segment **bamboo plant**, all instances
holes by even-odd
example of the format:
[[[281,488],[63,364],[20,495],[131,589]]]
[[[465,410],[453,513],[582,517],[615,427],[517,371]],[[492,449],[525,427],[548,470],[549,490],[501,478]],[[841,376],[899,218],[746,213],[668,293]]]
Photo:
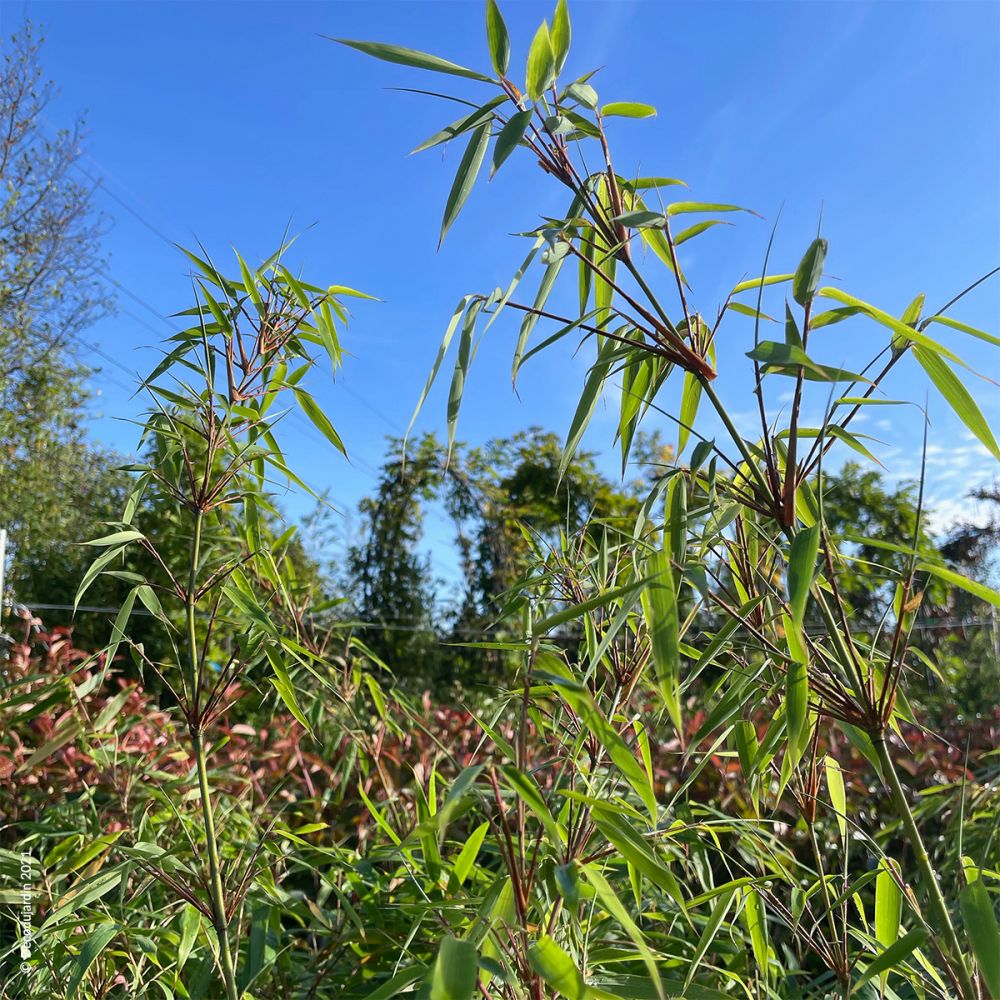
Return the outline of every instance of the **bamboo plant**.
[[[571,460],[606,389],[621,394],[617,438],[624,470],[638,427],[652,410],[676,423],[683,463],[665,470],[629,538],[565,540],[576,561],[554,586],[549,564],[569,555],[539,552],[540,578],[521,581],[505,611],[522,620],[524,664],[511,696],[520,702],[520,738],[511,744],[489,727],[483,736],[509,764],[480,773],[489,833],[513,887],[507,933],[491,943],[487,916],[478,933],[446,934],[431,981],[431,995],[465,1000],[469,994],[607,996],[597,944],[586,937],[597,908],[618,924],[634,950],[615,961],[645,965],[647,987],[665,997],[662,968],[687,968],[679,995],[724,983],[727,966],[708,962],[723,929],[750,944],[757,970],[741,980],[746,995],[799,995],[795,973],[777,984],[767,926],[774,921],[815,956],[845,999],[897,975],[915,993],[972,1000],[1000,994],[997,923],[985,882],[996,858],[964,858],[962,871],[938,872],[898,773],[900,722],[916,722],[907,695],[911,676],[923,671],[916,624],[925,581],[935,577],[997,606],[1000,595],[921,552],[917,537],[873,542],[906,557],[902,573],[886,569],[896,599],[877,636],[857,633],[837,580],[852,553],[824,525],[823,468],[843,448],[872,457],[855,424],[868,407],[903,404],[885,394],[901,361],[910,357],[973,436],[999,461],[1000,447],[969,387],[977,374],[934,335],[940,330],[1000,346],[1000,339],[952,317],[952,310],[979,281],[931,311],[919,294],[899,317],[823,281],[829,247],[820,233],[793,267],[772,271],[769,245],[756,277],[738,282],[719,307],[700,307],[683,268],[688,242],[712,240],[714,227],[745,210],[730,204],[668,199],[679,179],[625,175],[615,163],[612,122],[655,116],[649,104],[601,100],[595,74],[567,75],[572,25],[565,0],[537,30],[520,71],[512,69],[510,38],[499,7],[487,0],[484,71],[389,43],[335,39],[375,58],[475,84],[477,94],[445,94],[461,115],[416,148],[464,143],[439,230],[443,241],[489,160],[491,177],[514,155],[527,155],[568,198],[565,212],[526,233],[531,248],[506,289],[463,296],[449,323],[417,409],[422,406],[455,339],[458,343],[446,414],[452,442],[477,337],[504,315],[518,314],[511,378],[531,357],[573,337],[593,358],[565,443],[563,467]],[[760,838],[757,868],[686,897],[665,859],[672,823],[688,829],[656,794],[646,740],[662,735],[665,725],[678,741],[678,784],[716,752],[731,752],[743,769],[749,812],[724,824]],[[748,317],[757,429],[739,428],[717,387],[726,372],[715,346],[722,330]],[[875,767],[886,789],[873,826],[860,823],[837,764],[823,749],[844,738]],[[771,816],[790,809],[812,845],[812,875],[765,862]],[[823,361],[825,328],[845,322],[873,324],[882,337],[878,351],[851,370]],[[847,869],[861,842],[880,847],[872,923],[863,914],[873,878]],[[637,906],[625,907],[601,872],[609,857],[627,863]],[[529,729],[560,734],[550,764],[529,761],[523,737]],[[814,831],[822,811],[837,821],[840,855],[823,855]],[[665,892],[671,911],[655,918],[638,887],[649,880]],[[909,879],[885,852],[895,832],[916,869]],[[687,945],[662,936],[655,919],[697,930]],[[790,387],[791,405],[772,413],[770,388],[777,382]],[[558,641],[568,627],[583,628],[583,648],[567,653]],[[725,430],[719,442],[699,431],[704,406]],[[641,698],[653,690],[661,709],[650,717]],[[784,291],[777,323],[763,308]],[[827,977],[813,979],[815,996],[830,991]],[[804,426],[804,412],[823,412],[818,426]],[[548,859],[555,883],[541,879]],[[576,300],[574,311],[549,304]]]
[[[142,430],[140,449],[148,458],[129,467],[134,480],[121,521],[110,525],[110,532],[87,543],[101,550],[78,588],[77,605],[101,573],[132,583],[114,624],[103,662],[110,665],[120,648],[129,650],[140,669],[156,676],[184,719],[204,839],[196,855],[201,871],[184,869],[155,854],[139,857],[139,867],[208,919],[214,931],[220,980],[227,1000],[239,1000],[248,984],[237,967],[242,904],[262,870],[261,844],[246,857],[244,850],[228,852],[217,819],[219,790],[211,785],[212,730],[242,692],[266,679],[295,719],[309,728],[296,694],[295,674],[308,671],[327,684],[324,661],[303,638],[300,600],[283,560],[295,528],[275,537],[263,529],[266,514],[277,515],[273,494],[282,482],[306,486],[287,464],[279,442],[289,402],[342,454],[343,441],[304,381],[322,357],[336,371],[342,359],[338,328],[347,322],[344,299],[362,294],[341,286],[320,287],[300,279],[284,264],[285,246],[253,270],[237,253],[239,276],[228,278],[208,259],[185,251],[194,268],[194,306],[181,314],[193,324],[178,334],[142,386],[152,403]],[[127,638],[129,617],[138,605],[156,617],[169,634],[175,657],[169,662],[156,662]],[[177,539],[154,538],[143,532],[142,511],[149,503],[165,504],[177,513]],[[121,558],[129,547],[141,547],[151,568],[148,576],[120,570]],[[228,648],[220,645],[219,632],[235,636]]]

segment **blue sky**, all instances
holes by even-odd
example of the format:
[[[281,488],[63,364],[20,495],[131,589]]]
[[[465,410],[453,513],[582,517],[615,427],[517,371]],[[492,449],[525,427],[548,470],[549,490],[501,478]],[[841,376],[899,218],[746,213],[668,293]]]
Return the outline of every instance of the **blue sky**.
[[[481,2],[258,3],[46,2],[0,4],[4,35],[15,29],[24,10],[46,29],[45,68],[60,88],[47,120],[55,128],[86,111],[90,133],[82,166],[102,181],[95,198],[108,217],[109,274],[121,285],[118,314],[87,332],[87,338],[128,368],[147,369],[153,356],[147,349],[171,329],[164,316],[191,303],[184,261],[167,243],[202,241],[218,259],[234,244],[249,258],[274,249],[287,223],[305,232],[294,253],[307,278],[362,288],[383,301],[360,305],[344,342],[351,353],[339,384],[313,383],[349,447],[350,465],[298,424],[288,428],[289,454],[308,480],[348,508],[372,487],[385,436],[405,428],[452,308],[462,294],[504,284],[526,251],[510,233],[532,227],[542,212],[561,213],[566,197],[525,157],[511,159],[491,185],[480,184],[441,250],[436,250],[441,213],[462,148],[407,156],[407,152],[455,115],[429,98],[388,90],[395,86],[454,90],[474,99],[481,85],[377,62],[323,40],[321,34],[396,42],[487,69]],[[681,177],[697,200],[733,202],[756,209],[767,221],[744,216],[688,245],[687,269],[698,308],[711,315],[734,282],[759,270],[771,222],[782,208],[773,267],[791,270],[815,232],[820,209],[831,248],[826,270],[844,289],[898,314],[918,291],[938,305],[1000,261],[1000,5],[990,3],[729,3],[579,2],[572,4],[573,40],[567,78],[603,65],[595,84],[603,100],[642,100],[659,108],[655,120],[615,122],[612,132],[620,171]],[[514,396],[508,375],[516,328],[500,322],[482,344],[467,390],[459,437],[476,443],[535,424],[565,432],[585,374],[590,348],[574,359],[570,346],[529,364]],[[992,463],[933,395],[930,468],[942,516],[964,509],[963,491],[994,476]],[[127,375],[98,356],[93,434],[127,452],[136,439]],[[882,408],[860,429],[891,441],[880,453],[893,476],[913,475],[919,458],[920,422],[911,408]],[[739,415],[751,413],[745,360],[753,330],[736,316],[719,337],[720,392]],[[886,341],[881,327],[846,324],[830,328],[816,355],[830,363],[855,365]],[[526,0],[504,5],[516,66],[550,4]],[[1000,281],[970,295],[955,316],[996,333]],[[999,352],[937,331],[983,373],[1000,379]],[[890,396],[924,400],[924,380],[907,362],[888,388]],[[446,381],[430,399],[419,427],[443,431]],[[614,406],[598,416],[585,444],[596,449],[611,444]],[[990,421],[1000,426],[1000,391],[983,381],[974,389]]]

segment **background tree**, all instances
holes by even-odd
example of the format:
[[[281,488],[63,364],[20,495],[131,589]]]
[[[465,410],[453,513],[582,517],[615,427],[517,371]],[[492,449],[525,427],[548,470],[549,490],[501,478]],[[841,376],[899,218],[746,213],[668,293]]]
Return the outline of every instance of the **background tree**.
[[[88,535],[94,522],[108,517],[118,504],[124,481],[111,472],[113,457],[88,443],[83,427],[88,371],[79,358],[79,334],[111,306],[101,282],[100,219],[93,209],[90,191],[73,177],[73,167],[79,156],[83,123],[50,136],[43,116],[52,92],[38,64],[40,40],[29,22],[10,42],[0,74],[0,457],[0,525],[8,530],[11,565],[7,578],[18,599],[28,602],[65,603],[87,558],[69,542]]]
[[[418,684],[436,674],[435,593],[428,556],[417,549],[423,534],[424,505],[436,496],[443,478],[443,453],[433,434],[422,438],[403,461],[402,442],[391,438],[375,496],[364,498],[358,506],[362,517],[362,539],[348,550],[345,583],[351,598],[351,609],[362,624],[359,631],[366,645],[394,671],[401,683],[416,680]]]

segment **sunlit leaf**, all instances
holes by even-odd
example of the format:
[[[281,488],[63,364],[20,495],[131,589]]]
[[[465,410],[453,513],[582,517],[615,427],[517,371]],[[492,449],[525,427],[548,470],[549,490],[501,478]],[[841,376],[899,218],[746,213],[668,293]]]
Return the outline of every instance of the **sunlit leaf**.
[[[656,108],[650,105],[637,102],[612,102],[604,106],[601,110],[601,116],[608,117],[648,118],[656,115]]]
[[[531,100],[538,101],[550,83],[554,75],[555,61],[548,23],[543,21],[536,33],[529,49],[526,74],[526,93]]]
[[[476,985],[478,957],[475,945],[467,940],[460,940],[450,935],[443,938],[433,967],[431,971],[429,995],[430,1000],[470,1000]]]
[[[979,967],[980,973],[990,995],[1000,997],[1000,935],[995,912],[983,879],[979,877],[962,888],[959,899],[963,922]]]
[[[487,36],[493,66],[499,76],[505,76],[509,65],[510,48],[508,32],[503,18],[495,0],[487,0],[486,16]]]
[[[473,133],[460,163],[447,201],[439,239],[439,246],[460,212],[471,191],[487,150],[490,137],[490,128],[488,123],[479,126]]]
[[[376,42],[324,37],[382,60],[421,69],[459,76],[483,82],[494,82],[489,77],[434,55],[403,47]]]
[[[531,965],[551,989],[570,1000],[585,1000],[587,991],[582,974],[569,955],[547,934],[531,945],[528,951],[528,955]]]
[[[567,0],[557,0],[550,33],[550,38],[554,61],[554,73],[557,77],[561,73],[567,58],[571,41],[571,24]]]
[[[822,238],[817,238],[812,243],[801,261],[793,279],[793,296],[798,305],[805,306],[810,302],[815,294],[821,278],[829,244]]]
[[[919,363],[956,414],[973,434],[999,462],[1000,460],[1000,448],[987,421],[966,387],[947,364],[935,353],[917,345],[914,349],[914,354]]]

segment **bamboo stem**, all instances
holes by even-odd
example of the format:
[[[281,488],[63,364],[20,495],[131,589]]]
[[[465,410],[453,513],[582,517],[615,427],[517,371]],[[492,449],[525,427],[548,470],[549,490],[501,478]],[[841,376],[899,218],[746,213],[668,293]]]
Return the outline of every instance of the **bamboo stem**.
[[[950,953],[952,969],[962,1000],[976,1000],[977,993],[970,974],[936,874],[914,818],[882,733],[872,735],[872,741],[895,807],[903,824],[910,846],[913,850],[918,868],[926,884],[930,909],[938,926],[937,930],[944,938],[945,950]]]
[[[200,803],[205,829],[209,863],[210,897],[214,923],[219,945],[219,957],[225,983],[227,1000],[239,1000],[234,964],[229,938],[229,925],[226,910],[217,835],[208,778],[207,761],[201,726],[201,716],[199,704],[200,684],[199,656],[196,629],[196,585],[202,538],[203,512],[199,509],[196,514],[187,591],[185,597],[185,604],[190,674],[192,714],[189,721],[189,729],[197,765]]]

